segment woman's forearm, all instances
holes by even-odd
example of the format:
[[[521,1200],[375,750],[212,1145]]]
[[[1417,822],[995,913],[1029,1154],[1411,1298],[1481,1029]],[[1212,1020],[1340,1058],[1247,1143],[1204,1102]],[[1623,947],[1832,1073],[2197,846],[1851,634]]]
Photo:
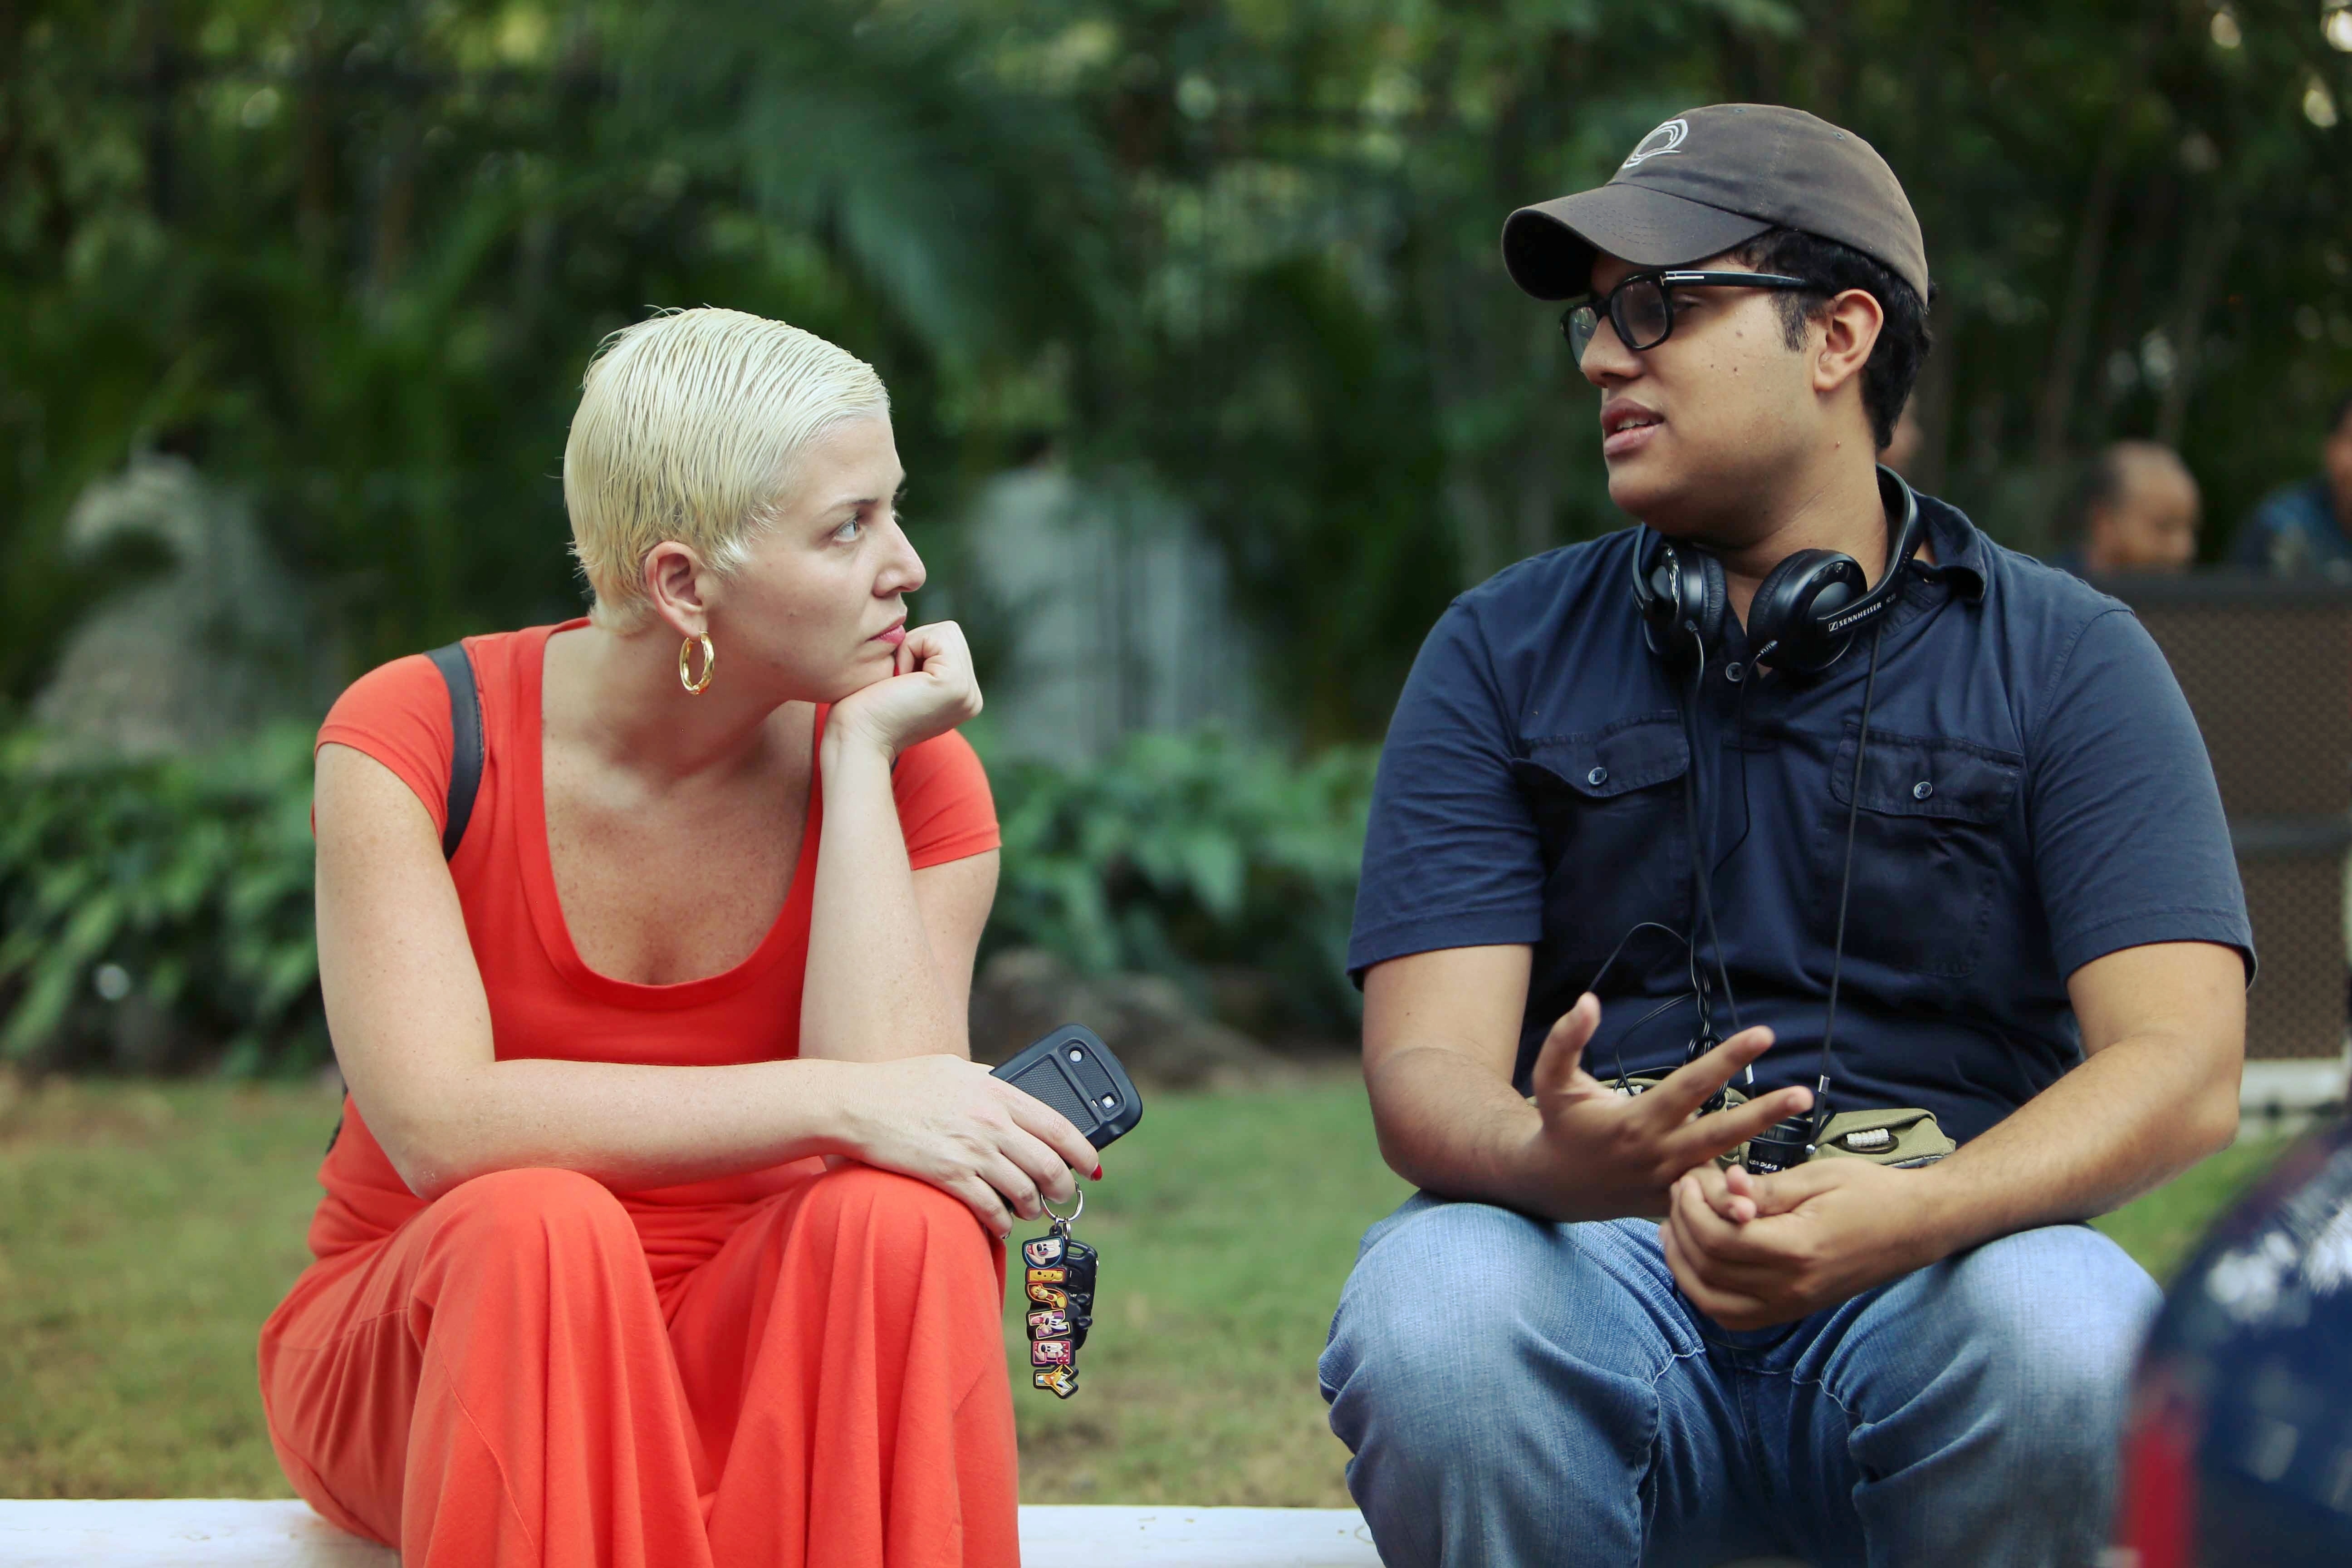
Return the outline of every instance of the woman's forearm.
[[[410,1189],[428,1200],[475,1176],[507,1169],[542,1167],[579,1171],[618,1191],[642,1190],[729,1175],[814,1154],[854,1152],[855,1067],[825,1061],[781,1061],[711,1067],[679,1067],[522,1058],[481,1064],[436,1081],[430,1106],[362,1105],[372,1130]]]
[[[933,1054],[969,1055],[968,1033],[950,1001],[919,908],[894,797],[888,752],[862,740],[829,731],[822,747],[823,815],[800,1030],[802,1058],[844,1061],[876,1061]]]
[[[530,1165],[579,1170],[618,1190],[644,1189],[725,1175],[810,1154],[855,1152],[856,1064],[935,1054],[968,1055],[965,1031],[951,1012],[918,902],[892,790],[888,753],[860,741],[829,739],[823,752],[823,815],[796,1060],[701,1068],[520,1058],[468,1067],[407,1125],[390,1114],[378,1133],[411,1188],[428,1197],[486,1172]]]

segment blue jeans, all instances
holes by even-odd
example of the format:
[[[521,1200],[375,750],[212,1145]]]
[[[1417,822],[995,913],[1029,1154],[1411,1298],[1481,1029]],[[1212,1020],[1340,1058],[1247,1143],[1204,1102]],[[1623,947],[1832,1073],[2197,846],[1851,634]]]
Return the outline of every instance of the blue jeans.
[[[1332,1428],[1354,1454],[1348,1480],[1388,1568],[1532,1568],[1572,1564],[1715,1564],[1743,1556],[1784,1552],[1817,1564],[1926,1568],[2094,1563],[2105,1536],[2131,1363],[2159,1300],[2154,1282],[2110,1240],[2080,1225],[2041,1228],[1988,1243],[1780,1329],[1732,1333],[1698,1314],[1675,1286],[1653,1223],[1551,1224],[1496,1207],[1419,1195],[1370,1229],[1342,1297],[1319,1370]]]

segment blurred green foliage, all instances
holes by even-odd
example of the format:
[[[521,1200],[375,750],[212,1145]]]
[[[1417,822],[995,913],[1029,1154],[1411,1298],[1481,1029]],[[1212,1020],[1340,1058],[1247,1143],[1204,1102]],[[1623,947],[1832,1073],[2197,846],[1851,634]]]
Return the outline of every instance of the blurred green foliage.
[[[1603,179],[1643,132],[1683,106],[1731,98],[1797,103],[1868,135],[1908,182],[1941,286],[1916,473],[2013,542],[2045,546],[2079,457],[2119,434],[2177,438],[2208,489],[2210,552],[2259,493],[2311,468],[2320,412],[2352,371],[2352,54],[2329,47],[2324,0],[15,0],[0,8],[0,695],[21,703],[102,581],[57,547],[71,499],[142,442],[185,451],[252,495],[304,584],[320,656],[348,675],[458,633],[551,617],[577,605],[555,474],[580,372],[599,336],[657,306],[718,301],[803,322],[875,361],[892,384],[927,546],[951,569],[961,497],[1045,437],[1083,475],[1140,464],[1225,544],[1237,595],[1267,647],[1274,707],[1303,743],[1376,736],[1420,636],[1449,595],[1518,555],[1614,526],[1587,414],[1549,317],[1502,279],[1495,237],[1511,207]]]
[[[0,747],[0,796],[10,804],[0,822],[0,1059],[45,1067],[109,1066],[150,1071],[215,1060],[234,1075],[312,1067],[328,1058],[312,925],[310,731],[289,725],[209,756],[131,766],[44,767],[29,733]]]
[[[1093,773],[1003,774],[1009,854],[997,941],[1042,940],[1084,963],[1198,974],[1236,961],[1274,966],[1293,1019],[1335,1025],[1354,1005],[1339,968],[1367,763],[1349,750],[1297,769],[1281,757],[1376,738],[1422,636],[1451,595],[1518,556],[1616,526],[1580,384],[1544,306],[1509,288],[1495,241],[1512,207],[1604,180],[1641,134],[1682,107],[1728,99],[1796,103],[1867,135],[1907,183],[1940,284],[1914,475],[2014,544],[2047,548],[2081,458],[2124,434],[2177,440],[2207,489],[2209,555],[2263,490],[2310,470],[2322,410],[2352,379],[2352,59],[2324,35],[2324,0],[0,0],[0,724],[37,691],[75,622],[132,565],[72,558],[61,532],[74,499],[142,447],[180,452],[247,497],[298,581],[321,692],[394,655],[576,610],[557,472],[581,371],[600,337],[657,307],[717,302],[795,321],[872,360],[892,385],[919,540],[956,602],[963,498],[1042,444],[1086,480],[1139,474],[1185,505],[1220,545],[1265,668],[1278,741],[1141,742]],[[302,745],[277,738],[237,755],[100,773],[47,774],[10,749],[0,893],[0,1048],[16,1057],[172,1054],[91,1000],[95,964],[120,963],[140,998],[250,1067],[316,1060],[322,1047],[308,951]]]
[[[1194,736],[1141,734],[1097,768],[1067,773],[1032,763],[998,771],[993,781],[1003,834],[1003,871],[988,938],[991,948],[1024,943],[1053,949],[1086,971],[1139,970],[1166,974],[1199,988],[1208,969],[1230,965],[1265,971],[1276,984],[1279,1023],[1325,1038],[1351,1037],[1361,1007],[1343,968],[1377,752],[1370,747],[1331,747],[1305,765],[1211,731]]]
[[[216,1063],[233,1076],[302,1071],[328,1059],[312,922],[310,731],[285,725],[249,745],[200,758],[59,770],[42,762],[35,737],[21,734],[0,752],[0,1058],[38,1067],[155,1070]],[[988,942],[1049,946],[1083,970],[1145,969],[1196,988],[1218,966],[1245,966],[1268,975],[1280,1025],[1325,1037],[1352,1031],[1358,1000],[1342,970],[1372,773],[1370,748],[1333,747],[1307,765],[1209,733],[1142,736],[1097,768],[1064,772],[1034,764],[999,768],[995,781],[1004,837],[1004,873]]]

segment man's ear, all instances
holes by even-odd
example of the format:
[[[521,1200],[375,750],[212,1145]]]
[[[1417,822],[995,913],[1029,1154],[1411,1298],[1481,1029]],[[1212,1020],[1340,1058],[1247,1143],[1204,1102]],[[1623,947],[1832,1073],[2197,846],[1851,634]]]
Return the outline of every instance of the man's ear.
[[[675,541],[663,541],[647,552],[643,563],[645,593],[656,616],[682,637],[698,637],[709,632],[710,606],[707,594],[709,577],[704,562],[691,547]]]
[[[1862,374],[1885,324],[1884,310],[1876,298],[1864,289],[1847,289],[1835,296],[1817,318],[1822,331],[1814,348],[1813,381],[1817,393],[1831,394]]]

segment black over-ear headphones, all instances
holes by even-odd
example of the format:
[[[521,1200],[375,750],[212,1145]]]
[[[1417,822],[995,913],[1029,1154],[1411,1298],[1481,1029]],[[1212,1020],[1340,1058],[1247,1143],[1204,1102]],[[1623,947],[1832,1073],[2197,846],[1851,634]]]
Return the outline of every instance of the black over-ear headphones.
[[[1831,666],[1897,601],[1905,568],[1925,541],[1916,494],[1902,478],[1882,465],[1876,469],[1881,495],[1890,521],[1892,543],[1886,570],[1876,585],[1865,592],[1866,574],[1852,555],[1817,548],[1794,552],[1769,572],[1754,595],[1747,626],[1752,662],[1771,668],[1814,674]],[[1634,560],[1633,593],[1646,646],[1679,674],[1696,658],[1711,658],[1722,641],[1728,593],[1722,566],[1711,552],[1646,531]]]

